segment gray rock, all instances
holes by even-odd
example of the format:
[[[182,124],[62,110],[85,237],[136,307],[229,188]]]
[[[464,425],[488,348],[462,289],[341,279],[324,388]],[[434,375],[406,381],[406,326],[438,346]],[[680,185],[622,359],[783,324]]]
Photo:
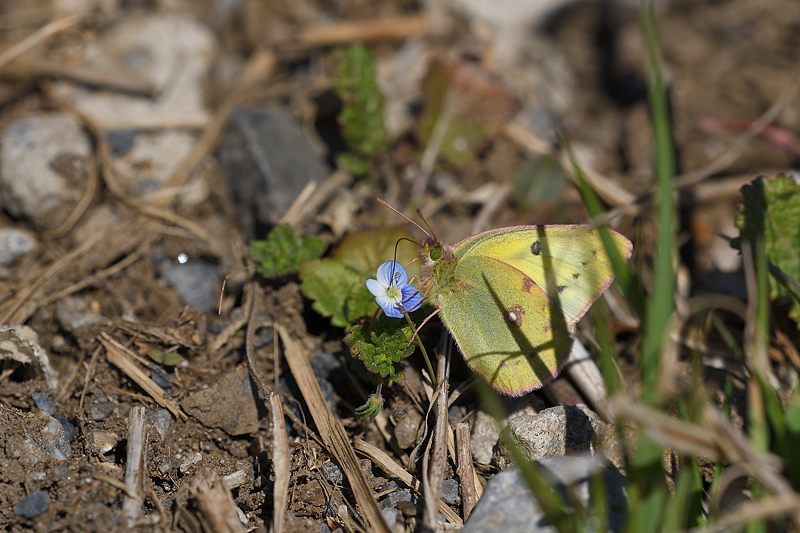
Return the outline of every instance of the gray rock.
[[[513,468],[498,473],[487,485],[481,498],[474,509],[462,531],[466,533],[505,531],[551,532],[556,530],[546,519],[536,500],[531,494],[519,470]],[[568,502],[567,493],[569,489],[586,509],[591,510],[594,498],[591,481],[593,475],[602,475],[604,483],[602,497],[607,501],[608,531],[621,531],[625,522],[627,505],[622,476],[616,469],[599,456],[584,455],[568,457],[549,457],[537,462],[542,474],[548,478],[552,486],[565,496],[564,501]],[[588,523],[582,525],[586,531],[597,531],[591,517]]]
[[[88,160],[91,150],[89,141],[76,118],[65,113],[51,113],[24,116],[11,123],[4,132],[0,144],[0,197],[5,208],[14,215],[25,217],[44,227],[54,227],[64,220],[77,204],[85,186]]]
[[[450,505],[460,505],[461,501],[459,484],[457,480],[453,479],[446,479],[442,481],[440,494],[443,500]]]
[[[238,109],[231,115],[228,127],[222,137],[218,152],[220,163],[235,205],[241,228],[248,238],[261,237],[255,233],[259,226],[276,223],[308,183],[325,179],[329,172],[322,160],[321,152],[310,139],[309,133],[303,130],[294,117],[282,108],[275,106],[265,106],[257,108]]]
[[[19,258],[31,253],[38,249],[39,245],[37,240],[30,232],[15,228],[2,228],[0,231],[0,266],[7,267]]]
[[[55,415],[57,409],[57,405],[53,399],[45,392],[37,392],[30,395],[35,404],[37,408],[43,411],[49,415]]]
[[[118,439],[117,435],[112,432],[101,431],[97,431],[92,434],[92,438],[94,446],[101,454],[105,454],[111,451],[117,444],[119,439]]]
[[[476,411],[472,426],[470,446],[473,458],[478,464],[490,464],[494,453],[494,449],[499,439],[500,433],[500,429],[493,417],[481,411]]]
[[[335,354],[328,352],[317,353],[309,362],[322,391],[328,405],[335,413],[337,396],[332,381],[334,373],[342,369],[342,359]],[[273,328],[263,328],[271,332]]]
[[[49,415],[44,414],[46,417],[47,423],[42,431],[40,444],[43,450],[51,457],[56,460],[64,460],[71,456],[70,436],[74,436],[74,425],[71,430],[64,426],[60,420]]]
[[[335,485],[340,485],[343,480],[343,474],[339,466],[331,461],[326,461],[320,468],[322,475],[331,483]]]
[[[209,388],[189,394],[181,403],[184,410],[205,425],[222,429],[232,436],[252,434],[258,431],[259,426],[257,405],[246,366],[240,365],[237,369],[228,373],[220,378]]]
[[[510,416],[505,431],[509,431],[511,436],[530,459],[537,460],[547,457],[587,452],[597,448],[604,449],[607,441],[613,433],[613,428],[604,422],[592,411],[584,405],[575,406],[559,406],[546,409],[538,413],[526,409]],[[504,447],[500,449],[509,460],[511,455]]]
[[[19,501],[14,506],[14,511],[16,515],[24,518],[31,519],[40,515],[47,511],[49,504],[49,496],[47,491],[40,490],[31,493],[26,497]]]
[[[59,323],[66,331],[74,334],[88,327],[106,322],[105,318],[91,311],[85,299],[77,297],[68,297],[60,300],[56,303],[55,308],[56,317]]]
[[[162,275],[168,284],[176,291],[183,302],[200,311],[213,311],[218,304],[220,285],[220,273],[217,265],[201,259],[193,259],[183,264],[166,259],[159,262],[159,267]]]
[[[395,426],[394,434],[398,444],[401,449],[410,449],[417,445],[417,436],[421,425],[424,420],[417,410],[412,407],[408,407],[398,416]]]
[[[160,408],[153,411],[148,411],[146,416],[148,421],[152,423],[161,437],[162,442],[165,440],[169,433],[172,423],[172,417],[168,410]]]
[[[392,508],[386,508],[381,510],[381,513],[385,521],[391,530],[396,525],[400,524],[402,520],[402,516],[396,509]]]
[[[92,420],[98,422],[102,421],[111,416],[115,410],[115,405],[107,398],[102,397],[94,400],[90,408],[89,415]]]
[[[381,502],[381,509],[393,508],[408,516],[416,516],[418,499],[416,495],[408,488],[402,489],[389,494]]]
[[[194,117],[198,120],[206,118],[203,86],[216,52],[216,42],[210,30],[191,16],[178,13],[131,14],[121,19],[118,24],[103,33],[87,60],[90,66],[108,72],[127,72],[132,76],[150,81],[159,91],[152,97],[125,94],[113,91],[97,90],[68,83],[55,83],[56,95],[73,103],[107,130],[120,130],[120,124],[140,124],[149,117]]]

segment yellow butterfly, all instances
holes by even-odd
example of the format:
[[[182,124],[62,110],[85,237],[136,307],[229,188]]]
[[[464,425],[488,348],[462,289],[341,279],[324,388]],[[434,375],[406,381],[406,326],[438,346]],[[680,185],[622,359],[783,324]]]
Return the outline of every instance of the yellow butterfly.
[[[443,245],[432,236],[421,246],[422,266],[420,286],[427,299],[436,306],[443,322],[452,335],[470,367],[501,393],[518,396],[539,388],[557,376],[569,356],[575,325],[614,280],[610,259],[604,249],[599,230],[589,225],[533,225],[498,228],[474,235],[452,245]],[[613,241],[621,257],[630,258],[632,243],[621,234],[611,231]]]

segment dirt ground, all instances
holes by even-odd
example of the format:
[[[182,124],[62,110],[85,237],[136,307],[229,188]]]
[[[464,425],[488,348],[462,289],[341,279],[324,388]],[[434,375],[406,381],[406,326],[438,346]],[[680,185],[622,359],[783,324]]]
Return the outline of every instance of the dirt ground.
[[[87,151],[55,166],[65,185],[57,207],[34,210],[1,184],[0,227],[24,230],[36,247],[0,267],[0,315],[5,326],[32,328],[52,367],[56,381],[49,383],[36,355],[26,365],[7,357],[9,332],[0,336],[0,530],[121,531],[131,524],[125,510],[131,408],[145,407],[143,502],[133,530],[213,531],[203,507],[203,482],[225,475],[244,530],[266,530],[274,523],[274,437],[271,410],[248,372],[246,346],[249,334],[256,373],[284,403],[290,454],[286,531],[368,530],[350,485],[323,441],[293,371],[286,362],[275,325],[283,327],[310,362],[325,399],[350,438],[369,442],[416,475],[422,464],[410,462],[427,408],[417,355],[408,361],[407,380],[384,391],[387,402],[378,424],[353,414],[374,388],[342,343],[343,332],[313,310],[294,274],[268,281],[255,274],[247,244],[283,216],[303,187],[284,184],[265,194],[288,195],[263,216],[247,194],[237,193],[225,171],[225,124],[233,108],[269,104],[287,111],[319,151],[318,166],[335,183],[317,205],[303,205],[297,227],[334,245],[348,232],[400,221],[373,201],[379,195],[395,205],[419,207],[449,242],[471,234],[477,219],[490,227],[521,223],[586,221],[578,193],[565,181],[527,203],[515,191],[514,175],[531,156],[517,136],[497,133],[476,149],[471,165],[444,163],[421,187],[417,163],[425,149],[415,129],[425,66],[433,56],[468,61],[511,99],[517,120],[552,149],[559,133],[566,134],[589,169],[626,193],[601,195],[615,208],[652,189],[652,139],[648,117],[645,63],[638,13],[629,2],[566,2],[522,26],[519,44],[490,16],[483,19],[457,1],[438,15],[414,2],[222,1],[46,1],[0,5],[0,131],[41,112],[74,116]],[[732,234],[739,186],[754,177],[796,167],[800,158],[797,57],[800,16],[795,0],[691,2],[659,1],[658,18],[680,173],[705,172],[704,181],[682,194],[680,240],[687,290],[743,295],[739,257],[716,237]],[[386,97],[391,139],[379,170],[366,179],[343,178],[330,167],[344,144],[335,122],[341,105],[332,94],[328,51],[337,46],[331,37],[315,42],[308,30],[353,21],[369,24],[400,17],[425,16],[430,25],[397,31],[379,30],[368,43],[391,87]],[[134,108],[120,116],[85,102],[86,92],[149,99],[164,96],[132,96],[141,77],[92,61],[121,37],[120,26],[156,15],[180,17],[203,29],[185,53],[190,65],[202,49],[200,73],[167,72],[158,82],[180,84],[195,75],[199,82],[162,106]],[[464,392],[449,405],[451,422],[474,422],[480,406],[466,365],[454,356],[449,385]],[[647,270],[653,238],[648,212],[625,216],[617,229],[640,243],[632,261]],[[587,402],[566,377],[523,400],[538,408]],[[358,455],[369,487],[382,503],[406,487],[373,460]],[[398,503],[396,530],[415,530],[422,521],[422,499]],[[173,138],[152,140],[152,152],[124,153],[125,131],[141,136],[177,132]],[[17,504],[36,491],[47,492],[47,509],[27,519]],[[623,353],[636,343],[635,328],[621,319],[614,324]],[[483,485],[505,464],[496,454],[489,463],[475,467]],[[65,20],[64,26],[24,44],[40,27]],[[753,135],[752,123],[770,111],[769,127]],[[13,152],[3,147],[1,172],[11,172]],[[253,69],[255,81],[239,77],[243,67]],[[447,464],[444,478],[455,478],[454,465]],[[141,384],[154,382],[163,396]],[[265,65],[253,60],[267,53]],[[463,517],[459,503],[450,510]]]

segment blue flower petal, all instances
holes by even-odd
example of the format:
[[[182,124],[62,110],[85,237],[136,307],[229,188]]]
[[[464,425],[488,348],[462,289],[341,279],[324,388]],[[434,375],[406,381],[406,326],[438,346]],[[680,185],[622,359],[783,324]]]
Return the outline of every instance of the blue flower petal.
[[[366,287],[374,297],[384,297],[386,294],[386,287],[381,284],[378,280],[372,279],[366,279]]]
[[[386,287],[393,285],[401,287],[407,284],[408,280],[407,274],[403,266],[397,261],[390,260],[385,262],[380,265],[377,271],[377,280]]]
[[[404,315],[402,311],[394,300],[388,297],[384,296],[376,297],[376,302],[382,309],[385,315],[389,317],[396,318],[402,318]]]
[[[402,296],[402,304],[406,311],[412,312],[418,309],[421,305],[423,301],[422,295],[419,292],[414,286],[407,284],[401,288]]]

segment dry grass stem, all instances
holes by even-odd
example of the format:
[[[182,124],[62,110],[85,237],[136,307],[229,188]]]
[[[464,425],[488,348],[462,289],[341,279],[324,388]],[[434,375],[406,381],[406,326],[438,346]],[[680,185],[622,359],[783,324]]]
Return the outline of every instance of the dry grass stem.
[[[1,76],[25,80],[33,78],[49,78],[62,79],[99,89],[121,92],[149,97],[153,97],[157,93],[157,88],[151,81],[137,77],[127,72],[118,71],[112,72],[106,69],[100,70],[87,65],[77,64],[67,64],[45,59],[20,59],[6,66],[2,71]]]
[[[68,15],[52,21],[37,30],[27,37],[6,49],[0,55],[0,69],[2,69],[9,63],[35,47],[41,44],[54,35],[71,28],[79,23],[79,18],[73,15]]]
[[[478,500],[478,496],[474,480],[475,473],[474,471],[472,454],[470,446],[470,429],[469,424],[463,422],[457,424],[455,429],[458,454],[457,468],[457,472],[460,482],[463,514],[465,520],[468,519],[471,512]]]
[[[123,512],[127,518],[129,526],[134,524],[141,514],[144,497],[144,486],[146,455],[145,407],[135,406],[130,409],[128,420],[128,430],[126,455],[125,485],[127,489],[123,503]]]
[[[197,503],[201,516],[205,520],[204,529],[218,533],[237,533],[245,531],[240,521],[236,505],[228,489],[226,489],[222,480],[214,471],[198,473],[193,483],[191,491]]]
[[[327,46],[351,43],[387,40],[402,40],[425,34],[428,30],[427,22],[424,16],[415,15],[383,18],[379,19],[312,26],[308,27],[301,31],[299,39],[302,45],[309,47]]]
[[[423,464],[423,483],[425,503],[425,509],[424,522],[426,527],[433,529],[437,528],[438,518],[438,508],[437,503],[440,497],[441,490],[447,458],[447,430],[448,424],[447,393],[448,383],[449,341],[445,340],[445,348],[440,350],[437,367],[438,394],[435,400],[436,423],[434,429],[430,454],[426,454]],[[445,339],[449,339],[449,336],[445,335]]]
[[[390,531],[364,476],[346,432],[340,421],[330,410],[321,391],[305,354],[297,341],[291,338],[283,326],[275,325],[276,329],[284,346],[284,356],[310,411],[312,417],[327,448],[337,461],[347,477],[357,503],[373,531],[386,533]]]
[[[398,479],[407,486],[420,494],[422,490],[420,482],[382,450],[360,439],[355,439],[354,446],[357,451],[369,458],[377,465],[388,474]],[[460,516],[453,511],[445,502],[439,499],[438,504],[439,509],[445,516],[448,521],[454,524],[461,525],[463,521]]]
[[[284,419],[284,413],[280,397],[273,392],[269,398],[272,416],[273,442],[273,452],[272,456],[273,468],[275,478],[273,490],[274,497],[273,506],[273,533],[283,533],[286,528],[286,512],[288,505],[291,460],[288,441]]]
[[[175,417],[184,420],[186,419],[186,415],[182,412],[178,404],[160,387],[148,376],[141,369],[134,361],[137,357],[130,350],[112,338],[106,333],[101,333],[99,340],[106,350],[106,354],[109,362],[118,368],[146,392],[147,392],[156,403],[170,411]]]

